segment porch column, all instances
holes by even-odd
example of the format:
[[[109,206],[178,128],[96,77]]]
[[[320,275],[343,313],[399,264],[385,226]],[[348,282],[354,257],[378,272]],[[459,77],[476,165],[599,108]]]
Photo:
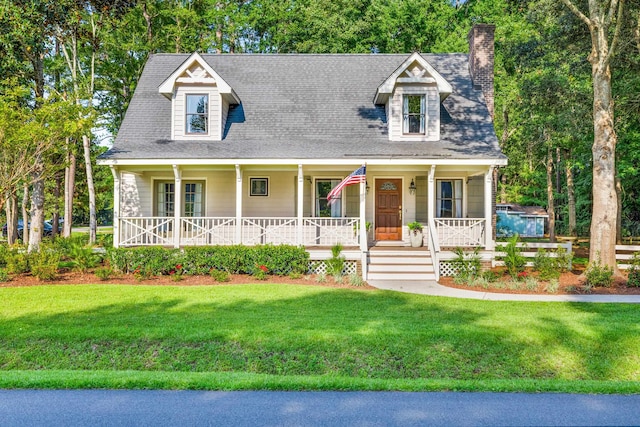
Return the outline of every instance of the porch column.
[[[435,219],[436,207],[436,197],[435,192],[436,192],[434,175],[435,176],[436,165],[432,165],[429,173],[428,180],[428,208],[427,210],[429,219]],[[433,229],[432,232],[436,232]]]
[[[121,195],[120,192],[120,175],[119,171],[117,167],[112,165],[110,168],[114,181],[114,194],[113,217],[113,244],[114,248],[119,248],[119,227],[119,220],[120,220],[119,216]]]
[[[174,226],[173,228],[174,232],[173,237],[174,247],[179,249],[180,245],[181,233],[182,189],[181,180],[182,172],[178,165],[172,165],[173,169],[175,182],[174,195]]]
[[[360,182],[360,214],[359,223],[361,259],[362,270],[363,280],[367,280],[368,276],[368,272],[367,257],[368,246],[366,224],[366,181],[364,182]]]
[[[304,189],[304,183],[303,168],[301,164],[298,165],[297,188],[297,228],[296,241],[297,245],[303,245],[303,211],[304,203],[303,205]]]
[[[493,223],[492,219],[493,215],[493,172],[495,167],[493,165],[485,172],[484,189],[485,217],[485,250],[495,250],[495,243],[493,239],[493,231],[492,229]]]
[[[436,192],[434,175],[435,176],[436,165],[432,165],[428,176],[427,195],[428,201],[427,199],[428,230],[430,234],[429,237],[429,247],[434,246],[432,245],[433,239],[433,234],[438,232],[435,223],[436,203],[436,199],[435,192]]]
[[[242,244],[242,194],[243,180],[242,171],[239,164],[235,164],[236,178],[236,218],[235,241],[236,244]]]

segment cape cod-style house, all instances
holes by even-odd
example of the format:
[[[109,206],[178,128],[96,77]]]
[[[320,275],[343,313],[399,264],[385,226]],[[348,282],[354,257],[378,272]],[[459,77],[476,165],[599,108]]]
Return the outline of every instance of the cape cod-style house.
[[[494,209],[493,168],[506,164],[493,128],[493,25],[476,25],[469,33],[470,54],[254,54],[154,54],[147,62],[113,147],[98,160],[111,168],[114,178],[114,246],[159,245],[181,247],[190,245],[281,244],[305,245],[314,260],[329,257],[331,245],[343,244],[345,254],[368,280],[403,277],[407,279],[437,278],[446,268],[446,248],[479,247],[488,255],[494,250]],[[345,187],[336,203],[327,204],[327,194],[337,183],[364,164],[366,168],[366,183]],[[412,251],[405,249],[409,244],[408,223],[418,221],[424,226],[424,247]]]

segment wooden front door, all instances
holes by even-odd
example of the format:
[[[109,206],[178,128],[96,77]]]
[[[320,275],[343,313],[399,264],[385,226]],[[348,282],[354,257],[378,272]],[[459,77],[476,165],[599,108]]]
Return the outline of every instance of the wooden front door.
[[[375,198],[376,202],[375,211],[375,240],[402,240],[402,179],[375,179]]]

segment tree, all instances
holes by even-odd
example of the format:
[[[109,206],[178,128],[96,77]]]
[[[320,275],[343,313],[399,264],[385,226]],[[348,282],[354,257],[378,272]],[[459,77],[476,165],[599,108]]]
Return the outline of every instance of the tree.
[[[571,0],[562,0],[567,7],[581,20],[587,25],[591,38],[591,50],[588,59],[592,67],[594,140],[592,148],[593,164],[593,198],[592,219],[590,233],[590,260],[599,259],[602,264],[613,268],[615,273],[619,275],[615,255],[618,209],[616,182],[616,149],[617,137],[614,125],[614,112],[611,79],[611,59],[616,49],[623,18],[624,0],[588,0],[588,12],[583,13]]]

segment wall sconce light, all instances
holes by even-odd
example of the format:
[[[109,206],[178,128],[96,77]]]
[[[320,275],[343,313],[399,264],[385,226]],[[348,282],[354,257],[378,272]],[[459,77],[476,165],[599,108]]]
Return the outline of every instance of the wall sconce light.
[[[409,190],[410,194],[414,195],[416,193],[417,187],[416,187],[414,179],[412,177],[412,179],[409,186]]]
[[[370,188],[369,183],[368,185],[368,181],[366,181],[365,190],[366,190],[366,194],[369,194]]]

